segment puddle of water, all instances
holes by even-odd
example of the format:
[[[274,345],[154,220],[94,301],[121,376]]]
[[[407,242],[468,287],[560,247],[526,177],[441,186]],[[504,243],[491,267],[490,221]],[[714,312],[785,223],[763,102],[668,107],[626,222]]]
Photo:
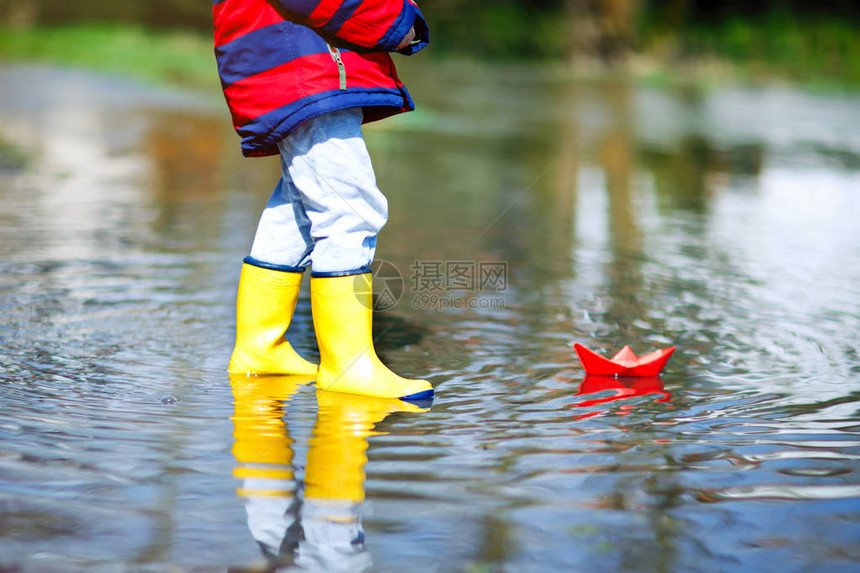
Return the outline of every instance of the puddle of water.
[[[657,91],[620,84],[577,84],[522,71],[422,69],[407,77],[422,110],[366,129],[380,184],[390,198],[391,221],[381,235],[378,255],[401,272],[400,301],[377,319],[380,355],[399,373],[428,375],[439,393],[431,409],[320,393],[307,381],[284,377],[232,383],[224,370],[232,346],[233,300],[240,264],[279,168],[273,160],[242,160],[221,104],[78,72],[28,67],[0,68],[0,527],[0,567],[38,571],[131,569],[244,570],[289,563],[308,570],[678,570],[767,570],[775,560],[797,569],[849,570],[860,556],[858,513],[860,274],[860,114],[856,98],[815,96],[788,90]],[[584,379],[570,346],[575,341],[608,353],[631,341],[637,353],[674,343],[679,348],[663,377],[628,381]],[[317,356],[307,297],[301,299],[291,338],[301,354]]]

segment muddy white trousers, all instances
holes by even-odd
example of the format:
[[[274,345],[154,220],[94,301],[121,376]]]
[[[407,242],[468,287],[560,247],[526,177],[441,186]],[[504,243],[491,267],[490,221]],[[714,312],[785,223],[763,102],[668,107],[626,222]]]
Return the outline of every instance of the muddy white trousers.
[[[280,142],[282,176],[262,214],[247,262],[276,270],[299,271],[311,266],[313,276],[341,276],[365,272],[374,257],[377,235],[387,221],[388,207],[386,198],[378,188],[370,158],[361,131],[363,117],[361,108],[351,108],[322,115],[305,123]]]

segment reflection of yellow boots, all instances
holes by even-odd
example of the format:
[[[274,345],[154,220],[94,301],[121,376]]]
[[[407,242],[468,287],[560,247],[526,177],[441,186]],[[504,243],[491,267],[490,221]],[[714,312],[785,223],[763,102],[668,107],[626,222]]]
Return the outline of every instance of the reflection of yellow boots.
[[[233,420],[235,442],[232,450],[237,462],[233,475],[243,481],[237,492],[244,502],[250,532],[272,563],[281,563],[285,549],[294,547],[298,542],[291,533],[296,530],[295,526],[298,504],[295,498],[296,483],[294,476],[292,440],[284,418],[287,403],[300,387],[313,381],[314,376],[271,376],[264,379],[249,378],[244,375],[230,375],[235,405]]]
[[[274,373],[281,374],[315,374],[318,367],[299,356],[284,338],[284,334],[291,321],[298,298],[303,273],[272,270],[245,263],[242,268],[237,299],[237,331],[235,348],[228,367],[229,373],[258,374]]]
[[[293,473],[292,463],[293,457],[292,440],[289,436],[283,417],[285,404],[300,387],[313,381],[313,376],[273,376],[262,379],[250,379],[244,376],[232,375],[231,380],[235,404],[234,417],[234,445],[232,450],[237,462],[233,476],[246,480],[238,492],[240,496],[291,496]]]
[[[373,347],[372,330],[372,292],[371,273],[339,277],[311,277],[311,295],[314,324],[321,357],[321,363],[317,380],[318,387],[325,390],[385,398],[417,399],[428,398],[433,395],[432,385],[425,380],[414,380],[402,378],[391,371],[379,360]]]
[[[401,400],[357,396],[318,390],[317,395],[319,410],[317,422],[310,440],[305,479],[305,499],[336,500],[358,503],[364,500],[364,467],[367,461],[366,452],[368,445],[367,438],[375,433],[373,427],[392,412],[421,412],[429,410]]]

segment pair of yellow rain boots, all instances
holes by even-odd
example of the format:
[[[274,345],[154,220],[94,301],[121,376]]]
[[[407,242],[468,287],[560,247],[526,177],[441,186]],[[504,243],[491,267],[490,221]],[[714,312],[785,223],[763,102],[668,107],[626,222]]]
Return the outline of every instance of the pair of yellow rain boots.
[[[317,366],[300,357],[283,336],[291,321],[298,299],[303,273],[268,269],[245,262],[242,269],[237,300],[237,330],[236,345],[227,370],[232,374],[299,374],[316,375],[317,387],[324,390],[384,398],[398,398],[406,400],[417,400],[433,397],[433,389],[428,381],[402,378],[391,371],[379,360],[373,345],[372,330],[372,275],[368,273],[347,276],[311,278],[311,301],[314,326],[322,362]]]

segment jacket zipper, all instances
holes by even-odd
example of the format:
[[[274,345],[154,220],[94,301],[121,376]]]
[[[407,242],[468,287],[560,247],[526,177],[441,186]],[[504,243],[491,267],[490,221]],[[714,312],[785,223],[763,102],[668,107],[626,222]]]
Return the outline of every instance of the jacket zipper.
[[[347,90],[347,80],[345,67],[341,57],[341,53],[339,49],[330,45],[327,45],[331,56],[338,68],[339,78],[339,86],[340,90]]]

